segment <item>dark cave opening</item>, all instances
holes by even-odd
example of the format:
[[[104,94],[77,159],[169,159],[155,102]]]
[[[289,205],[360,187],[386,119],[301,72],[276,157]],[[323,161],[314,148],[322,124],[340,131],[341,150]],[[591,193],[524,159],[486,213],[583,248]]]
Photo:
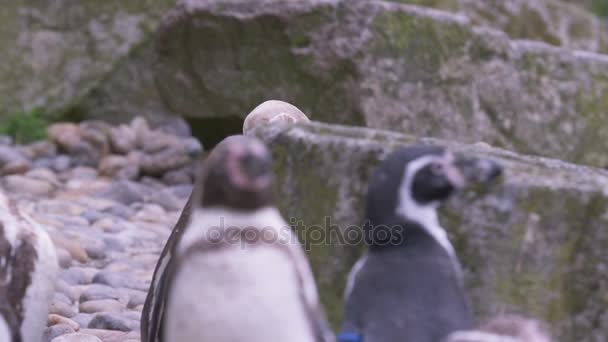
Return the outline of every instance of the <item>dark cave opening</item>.
[[[195,137],[203,144],[205,151],[209,151],[223,139],[228,136],[238,134],[242,134],[242,128],[244,119],[232,116],[230,117],[198,118],[185,118],[191,128],[192,134]]]

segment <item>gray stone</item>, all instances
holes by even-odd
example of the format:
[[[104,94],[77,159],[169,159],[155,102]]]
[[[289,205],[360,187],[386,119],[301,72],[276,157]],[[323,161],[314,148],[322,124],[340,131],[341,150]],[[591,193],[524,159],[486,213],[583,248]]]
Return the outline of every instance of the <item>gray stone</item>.
[[[51,166],[54,171],[58,172],[62,172],[67,170],[72,165],[72,161],[70,157],[64,154],[62,154],[52,159],[52,163]]]
[[[16,148],[11,146],[4,145],[0,145],[0,165],[4,165],[17,161],[26,161],[26,159],[24,155]]]
[[[147,290],[147,286],[140,281],[135,278],[130,274],[124,272],[122,273],[104,271],[100,271],[93,279],[93,283],[107,285],[111,287],[118,288],[120,287],[136,289],[142,289]]]
[[[71,319],[61,316],[54,314],[49,314],[47,322],[48,326],[61,325],[66,325],[72,328],[73,331],[77,331],[80,329],[80,325],[78,323]]]
[[[51,342],[103,342],[101,339],[93,335],[82,333],[70,333],[72,334],[68,334],[54,338]]]
[[[171,170],[167,172],[162,176],[162,180],[165,184],[169,185],[188,184],[192,184],[195,178],[193,172],[194,167],[190,165],[186,165],[185,167],[179,168],[175,170]]]
[[[57,315],[65,317],[70,318],[76,315],[77,313],[77,309],[72,306],[61,301],[53,300],[50,305],[49,308],[49,313],[52,314],[57,314]]]
[[[49,183],[54,185],[56,187],[60,186],[60,184],[54,172],[47,168],[34,168],[25,173],[25,176],[34,179],[45,181]]]
[[[142,291],[131,291],[129,301],[127,305],[127,308],[132,309],[144,304],[146,299],[147,293]]]
[[[97,240],[93,240],[86,243],[84,244],[84,248],[88,257],[94,260],[102,259],[106,258],[106,246],[104,241]]]
[[[80,303],[79,307],[79,311],[83,313],[88,313],[111,312],[119,312],[125,309],[125,305],[118,301],[113,299],[101,299],[99,300],[93,300]]]
[[[105,232],[116,233],[122,231],[131,227],[132,225],[131,223],[123,219],[116,217],[105,217],[93,223],[93,227],[100,228]]]
[[[136,132],[128,125],[120,125],[119,127],[113,127],[110,131],[110,143],[113,152],[121,154],[127,154],[133,150],[136,146]]]
[[[53,341],[54,338],[63,335],[73,333],[75,333],[75,330],[70,325],[64,324],[57,324],[48,327],[44,330],[42,338],[42,341],[47,342]]]
[[[55,285],[55,289],[57,293],[60,293],[64,295],[68,298],[69,298],[70,302],[71,303],[75,302],[76,298],[76,296],[73,290],[69,284],[67,282],[60,278],[61,279],[58,279]]]
[[[79,166],[70,170],[69,172],[68,179],[83,180],[95,180],[98,176],[98,172],[94,168],[83,166]]]
[[[57,154],[57,146],[51,142],[47,140],[42,140],[44,141],[39,141],[31,143],[23,147],[22,149],[29,159],[36,159],[46,157],[46,158],[53,157]]]
[[[81,269],[72,268],[64,270],[60,273],[60,279],[64,280],[67,284],[72,285],[81,285],[90,283],[89,278]]]
[[[100,197],[118,202],[127,205],[138,202],[144,202],[147,197],[151,195],[149,189],[139,184],[132,181],[125,180],[121,180],[115,182],[107,189],[97,194]]]
[[[100,162],[98,168],[100,175],[110,177],[116,177],[122,170],[126,168],[129,164],[127,157],[118,155],[109,155],[102,158]]]
[[[25,194],[35,196],[48,196],[55,190],[55,186],[47,181],[29,178],[21,175],[9,175],[3,179],[4,186],[6,191],[13,193]]]
[[[81,216],[91,223],[105,219],[105,214],[100,211],[92,209],[88,209],[81,213]]]
[[[72,305],[73,303],[73,302],[69,297],[64,294],[60,292],[56,292],[54,295],[54,299],[52,300],[56,301],[61,302],[67,305]]]
[[[192,191],[193,186],[190,184],[178,184],[180,185],[176,185],[169,187],[170,191],[176,196],[181,199],[184,199],[189,197]]]
[[[184,205],[183,201],[174,195],[173,192],[168,189],[164,189],[159,191],[157,195],[150,197],[148,202],[151,203],[157,204],[164,208],[165,210],[170,211],[176,211],[181,209]]]
[[[140,166],[143,173],[154,176],[160,176],[168,171],[180,168],[187,164],[190,160],[190,156],[189,156],[185,146],[172,146],[152,154],[146,154],[142,156]]]
[[[504,166],[504,179],[490,190],[471,189],[460,194],[441,210],[440,221],[447,231],[464,268],[465,282],[478,318],[483,320],[503,312],[524,313],[549,323],[556,336],[565,341],[593,341],[592,335],[605,340],[608,325],[596,318],[606,313],[608,301],[599,289],[608,288],[608,273],[602,272],[608,263],[608,230],[608,172],[600,169],[574,165],[550,159],[520,155],[483,144],[467,145],[427,138],[421,139],[390,132],[315,123],[288,127],[268,127],[255,131],[273,150],[280,210],[285,217],[301,220],[303,228],[318,224],[337,233],[352,225],[360,225],[363,219],[364,201],[368,178],[380,159],[397,147],[415,142],[430,143],[450,147],[454,152],[494,159]],[[341,315],[341,294],[348,271],[363,249],[360,245],[346,245],[333,238],[327,243],[303,242],[317,277],[321,298],[333,323],[338,325]]]
[[[93,314],[83,313],[82,312],[70,318],[72,320],[77,323],[81,327],[87,327],[93,317]]]
[[[151,3],[113,3],[93,1],[80,3],[76,7],[70,1],[32,2],[17,0],[4,7],[0,20],[0,53],[8,68],[3,68],[0,75],[5,80],[0,92],[0,107],[3,115],[21,112],[29,112],[34,108],[44,108],[44,113],[60,113],[70,108],[74,108],[75,102],[89,93],[128,55],[145,42],[156,29],[168,9],[175,4],[176,0],[164,0]],[[120,120],[124,115],[107,119]]]
[[[159,131],[167,134],[187,138],[191,138],[192,134],[190,127],[184,119],[180,117],[174,117],[167,120],[156,125],[155,129]]]
[[[604,53],[608,52],[608,34],[605,29],[605,23],[595,15],[574,6],[561,1],[541,0],[520,0],[500,1],[472,0],[450,0],[444,1],[422,0],[390,0],[397,2],[428,6],[465,15],[474,23],[481,26],[487,26],[499,29],[505,32],[512,38],[544,41],[551,44],[577,49]]]
[[[121,237],[111,236],[107,236],[103,238],[103,240],[104,244],[108,251],[124,252],[126,249],[127,245],[126,241],[120,238]]]
[[[136,321],[126,318],[121,315],[109,313],[100,313],[95,315],[89,324],[88,328],[93,329],[97,329],[114,330],[123,331],[127,332],[133,330],[137,327]]]
[[[116,289],[106,285],[95,284],[91,284],[88,288],[83,291],[80,296],[79,301],[81,303],[94,300],[109,299],[119,300],[121,297]]]
[[[58,248],[56,249],[59,265],[63,268],[67,268],[71,266],[73,258],[69,252],[62,248]]]
[[[125,205],[117,203],[117,204],[110,206],[103,210],[103,212],[113,216],[116,216],[124,219],[128,219],[134,215],[135,211],[129,207]]]

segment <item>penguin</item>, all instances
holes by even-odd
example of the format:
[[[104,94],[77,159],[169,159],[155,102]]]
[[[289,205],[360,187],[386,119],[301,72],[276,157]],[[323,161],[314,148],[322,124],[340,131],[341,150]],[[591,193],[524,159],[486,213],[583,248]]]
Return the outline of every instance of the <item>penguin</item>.
[[[46,326],[50,303],[54,295],[54,290],[59,268],[55,247],[46,230],[25,213],[20,210],[15,203],[0,192],[0,341],[15,342],[38,342],[42,340],[43,332]]]
[[[160,312],[148,312],[141,318],[153,317],[153,321],[149,321],[145,338],[142,333],[142,341],[280,341],[333,341],[334,337],[330,330],[319,301],[315,282],[306,257],[296,237],[273,203],[274,184],[270,152],[258,139],[246,136],[230,136],[217,145],[204,162],[199,172],[197,182],[189,201],[186,218],[180,219],[172,235],[170,257],[159,261],[162,267],[158,288],[163,289],[155,295],[155,305],[150,307],[152,311],[161,308]]]
[[[514,314],[506,314],[494,318],[484,324],[476,330],[463,331],[459,331],[451,333],[446,340],[446,342],[551,342],[551,337],[545,325],[537,320]]]
[[[243,126],[243,134],[248,134],[260,125],[275,124],[293,124],[301,122],[310,122],[309,118],[297,107],[287,102],[276,100],[268,100],[259,105],[250,112],[245,118]]]
[[[470,329],[473,325],[472,315],[463,285],[460,264],[446,233],[439,223],[437,210],[440,204],[471,182],[486,183],[500,175],[502,169],[495,161],[458,157],[443,148],[430,145],[415,145],[401,148],[391,153],[374,171],[368,185],[365,219],[363,229],[368,250],[350,270],[344,295],[344,319],[338,341],[391,342],[397,341],[440,342],[452,331]]]

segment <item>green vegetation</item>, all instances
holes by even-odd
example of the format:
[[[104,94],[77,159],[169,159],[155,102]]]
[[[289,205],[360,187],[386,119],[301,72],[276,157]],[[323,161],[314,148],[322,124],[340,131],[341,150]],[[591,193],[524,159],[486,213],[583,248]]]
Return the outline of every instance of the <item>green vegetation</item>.
[[[46,130],[48,125],[53,121],[51,116],[47,115],[41,110],[36,108],[28,113],[16,113],[0,119],[0,134],[8,135],[13,138],[14,142],[20,144],[27,143],[46,138]]]
[[[592,7],[592,9],[598,16],[603,17],[608,17],[608,0],[593,0]]]

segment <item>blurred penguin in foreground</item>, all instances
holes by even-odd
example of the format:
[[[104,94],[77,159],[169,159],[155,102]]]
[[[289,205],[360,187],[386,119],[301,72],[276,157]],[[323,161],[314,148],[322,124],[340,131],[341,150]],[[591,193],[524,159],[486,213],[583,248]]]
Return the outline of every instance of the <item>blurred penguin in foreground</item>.
[[[15,203],[0,192],[0,342],[40,342],[46,325],[49,306],[54,294],[56,278],[59,270],[55,247],[46,230],[26,214],[19,209]]]
[[[319,302],[315,283],[306,258],[297,238],[274,205],[274,178],[270,153],[257,138],[242,136],[231,136],[219,143],[204,162],[197,178],[193,192],[160,257],[142,314],[142,341],[150,342],[191,341],[306,341],[317,342],[334,340]],[[267,124],[269,112],[263,109],[264,118],[258,123]]]

